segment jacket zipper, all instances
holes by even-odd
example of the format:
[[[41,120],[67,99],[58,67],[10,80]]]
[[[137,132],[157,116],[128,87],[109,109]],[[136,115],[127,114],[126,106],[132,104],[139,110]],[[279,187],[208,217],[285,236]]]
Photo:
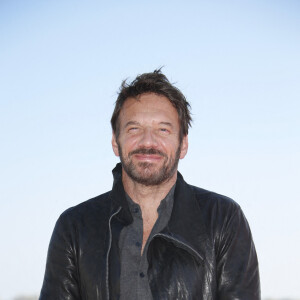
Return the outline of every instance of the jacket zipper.
[[[151,240],[155,237],[160,237],[174,241],[174,242],[179,244],[184,247],[188,248],[192,253],[195,253],[193,254],[197,256],[196,257],[202,261],[205,259],[194,249],[187,244],[177,239],[166,234],[160,233],[158,233],[154,235],[153,236]]]
[[[120,212],[121,208],[120,206],[117,211],[110,216],[109,221],[109,244],[106,259],[106,280],[107,300],[109,300],[109,266],[109,255],[111,247],[112,240],[111,223],[112,218]]]

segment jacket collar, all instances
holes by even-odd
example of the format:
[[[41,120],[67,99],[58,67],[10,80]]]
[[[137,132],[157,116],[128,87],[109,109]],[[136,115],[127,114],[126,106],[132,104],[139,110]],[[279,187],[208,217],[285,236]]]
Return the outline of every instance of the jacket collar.
[[[208,241],[206,228],[205,227],[199,206],[192,187],[185,182],[181,174],[178,171],[174,197],[174,202],[171,217],[167,226],[161,233],[173,239],[175,239],[187,245],[198,253],[200,257],[204,258],[205,248]],[[112,206],[111,215],[121,207],[122,208],[116,217],[119,221],[125,225],[131,224],[133,220],[126,198],[124,188],[122,182],[122,166],[119,162],[112,171],[114,178],[113,188],[110,195],[112,200]]]
[[[110,196],[112,201],[111,204],[111,215],[115,212],[121,207],[120,211],[117,215],[118,220],[125,225],[128,225],[133,222],[133,220],[126,197],[126,196],[122,181],[122,164],[118,163],[114,169],[112,171],[114,179],[112,191],[111,190]]]

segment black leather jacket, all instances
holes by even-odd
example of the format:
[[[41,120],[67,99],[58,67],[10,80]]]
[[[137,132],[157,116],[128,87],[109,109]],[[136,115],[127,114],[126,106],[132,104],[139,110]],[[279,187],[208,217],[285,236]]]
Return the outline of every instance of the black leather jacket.
[[[149,263],[148,276],[153,299],[182,299],[255,300],[260,299],[260,287],[257,257],[248,224],[239,206],[231,199],[187,184],[178,173],[171,218],[166,228],[154,236],[149,245],[147,256]],[[119,299],[120,261],[118,243],[118,237],[123,227],[133,221],[127,204],[121,179],[121,168],[120,164],[113,170],[115,179],[112,191],[104,194],[80,204],[65,211],[57,221],[49,246],[45,276],[39,300],[86,300]]]

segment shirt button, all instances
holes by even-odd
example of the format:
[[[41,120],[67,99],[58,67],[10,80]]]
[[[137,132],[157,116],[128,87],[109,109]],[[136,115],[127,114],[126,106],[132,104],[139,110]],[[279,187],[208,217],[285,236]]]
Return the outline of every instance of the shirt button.
[[[144,276],[146,275],[142,272],[138,275],[142,278],[146,277]]]
[[[141,244],[140,242],[136,242],[135,244],[138,248],[139,246],[140,248]]]

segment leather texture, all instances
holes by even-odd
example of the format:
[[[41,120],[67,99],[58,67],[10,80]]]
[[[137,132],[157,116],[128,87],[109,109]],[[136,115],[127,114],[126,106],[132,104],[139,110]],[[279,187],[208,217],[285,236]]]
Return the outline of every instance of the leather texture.
[[[178,176],[175,189],[173,210],[169,223],[163,231],[153,237],[149,245],[147,256],[149,263],[148,276],[153,299],[173,299],[260,300],[260,285],[257,256],[249,227],[244,215],[238,204],[229,198],[194,186],[188,185],[178,171]],[[118,240],[122,228],[133,221],[126,200],[121,178],[121,167],[119,163],[113,171],[115,180],[112,191],[106,193],[82,203],[65,211],[58,220],[54,229],[49,246],[45,275],[42,289],[39,300],[86,300],[119,299],[120,261],[118,245]]]

